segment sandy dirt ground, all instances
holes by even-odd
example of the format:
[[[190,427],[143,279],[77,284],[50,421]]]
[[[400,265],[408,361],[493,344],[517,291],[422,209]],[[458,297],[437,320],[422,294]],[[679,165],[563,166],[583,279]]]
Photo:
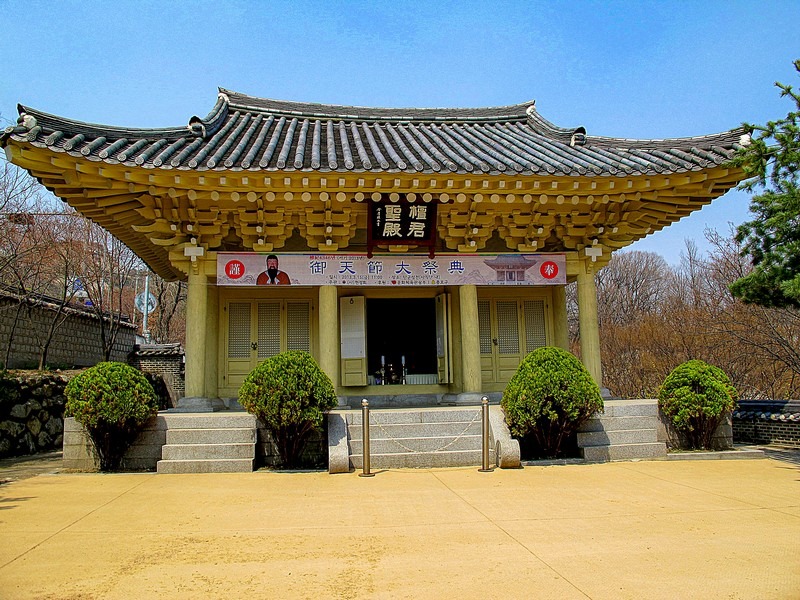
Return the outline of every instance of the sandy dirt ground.
[[[647,462],[552,466],[480,473],[473,469],[405,470],[380,472],[370,479],[351,474],[262,472],[224,475],[88,474],[42,474],[0,485],[0,599],[235,598],[521,598],[586,599],[655,598],[800,599],[800,464],[771,458],[758,460]]]

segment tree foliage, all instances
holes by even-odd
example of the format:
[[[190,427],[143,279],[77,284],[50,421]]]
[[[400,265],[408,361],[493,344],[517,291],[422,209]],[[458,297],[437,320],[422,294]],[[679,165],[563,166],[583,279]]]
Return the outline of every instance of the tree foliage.
[[[82,372],[69,381],[65,389],[66,402],[65,411],[66,416],[71,416],[86,429],[97,451],[101,471],[117,471],[126,450],[135,439],[144,423],[158,411],[159,401],[151,385],[142,373],[130,366],[120,362],[102,362]]]
[[[131,309],[133,281],[135,274],[142,269],[143,263],[135,253],[110,233],[95,223],[84,219],[81,239],[83,244],[83,259],[81,267],[81,278],[93,312],[97,315],[105,360],[109,360],[114,349],[119,331],[128,315],[125,309]]]
[[[598,307],[603,368],[603,383],[615,396],[625,398],[654,398],[667,375],[678,364],[693,359],[700,359],[719,366],[727,373],[742,396],[749,399],[794,398],[800,394],[800,310],[790,307],[775,308],[743,303],[731,294],[729,285],[749,273],[753,267],[731,232],[726,235],[708,229],[706,235],[710,250],[705,256],[700,253],[696,244],[688,242],[680,264],[673,266],[663,263],[656,254],[629,251],[616,252],[606,267],[598,273]],[[581,353],[574,285],[568,291],[571,344],[575,354]],[[621,270],[641,271],[648,276],[626,276]]]
[[[723,370],[700,360],[690,360],[678,366],[667,376],[659,393],[659,405],[663,413],[670,419],[677,430],[684,435],[690,448],[695,449],[702,448],[711,449],[714,433],[724,417],[735,408],[737,397],[736,390]]]
[[[0,310],[10,325],[0,341],[0,365],[37,366],[36,361],[26,365],[15,353],[16,341],[21,334],[32,336],[39,349],[38,368],[47,368],[51,343],[73,308],[95,312],[98,319],[101,346],[106,360],[111,357],[125,319],[132,314],[137,275],[142,272],[143,263],[134,253],[106,231],[51,195],[32,177],[3,158],[0,152],[0,290],[4,298]],[[159,342],[182,341],[184,333],[185,285],[177,282],[167,284],[154,276],[153,292],[159,300],[159,309],[150,316],[155,340]],[[40,326],[46,312],[45,328]]]
[[[763,189],[761,193],[752,197],[750,211],[755,218],[739,226],[736,239],[743,245],[742,250],[752,259],[753,271],[730,285],[732,293],[745,302],[774,307],[800,306],[800,96],[790,85],[775,83],[781,91],[781,97],[789,97],[795,104],[785,118],[768,122],[764,125],[746,125],[753,133],[751,143],[738,151],[731,164],[742,168],[748,178],[740,187],[748,191]],[[800,75],[800,59],[793,64]]]
[[[529,436],[533,439],[536,454],[546,457],[557,457],[562,455],[567,441],[576,433],[579,426],[594,414],[604,408],[599,388],[581,362],[571,352],[555,347],[542,347],[530,353],[525,357],[504,391],[501,403],[512,434],[522,438]]]
[[[320,368],[310,353],[302,351],[286,351],[268,358],[249,373],[239,391],[239,403],[249,412],[263,422],[274,437],[283,466],[290,468],[299,466],[304,449],[311,433],[322,428],[325,411],[337,406],[337,399],[333,385],[329,378]]]

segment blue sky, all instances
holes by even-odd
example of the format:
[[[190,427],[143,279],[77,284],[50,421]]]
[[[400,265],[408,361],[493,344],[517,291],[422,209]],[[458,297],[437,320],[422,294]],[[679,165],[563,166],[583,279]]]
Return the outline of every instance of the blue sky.
[[[75,119],[112,125],[143,127],[183,125],[193,114],[204,116],[215,103],[218,86],[253,95],[278,99],[367,106],[470,107],[508,105],[535,99],[541,115],[564,128],[583,125],[590,134],[625,137],[656,138],[700,135],[785,116],[790,107],[773,86],[775,80],[800,86],[791,62],[800,57],[800,1],[717,1],[711,0],[522,2],[420,2],[256,1],[130,2],[0,0],[0,115],[5,124],[17,118],[16,103]],[[703,245],[703,230],[710,226],[722,231],[747,219],[748,195],[731,191],[711,205],[663,231],[636,243],[632,248],[660,252],[670,263],[677,263],[686,237]]]

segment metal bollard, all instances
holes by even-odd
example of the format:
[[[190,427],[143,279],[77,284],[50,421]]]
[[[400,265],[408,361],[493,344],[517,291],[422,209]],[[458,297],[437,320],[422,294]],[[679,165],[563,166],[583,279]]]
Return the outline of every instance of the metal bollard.
[[[363,456],[362,467],[362,473],[358,475],[361,477],[372,477],[375,475],[370,472],[370,451],[369,428],[369,404],[366,398],[362,400],[362,452]]]
[[[482,398],[482,458],[482,467],[478,472],[491,472],[492,470],[489,463],[489,404],[488,397],[484,396]]]

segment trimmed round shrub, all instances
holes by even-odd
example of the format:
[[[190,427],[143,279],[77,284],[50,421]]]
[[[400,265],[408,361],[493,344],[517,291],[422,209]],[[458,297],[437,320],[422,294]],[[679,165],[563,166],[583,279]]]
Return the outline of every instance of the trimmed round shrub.
[[[676,367],[666,378],[659,392],[659,408],[671,421],[677,431],[684,437],[690,449],[712,449],[714,433],[726,415],[735,408],[738,395],[736,390],[723,370],[700,360],[690,360]]]
[[[101,471],[117,471],[126,451],[136,438],[145,422],[158,411],[159,401],[151,385],[140,371],[126,364],[117,362],[102,362],[82,372],[70,380],[65,389],[66,402],[65,415],[74,417],[86,430],[95,447]]]
[[[564,455],[568,443],[574,439],[581,424],[597,412],[603,410],[603,403],[598,386],[582,363],[568,351],[554,347],[544,347],[531,352],[525,357],[504,391],[501,403],[512,435],[533,446],[533,453],[539,457],[555,458]]]
[[[261,420],[272,434],[283,466],[287,468],[295,468],[300,465],[302,453],[312,432],[323,429],[324,411],[337,406],[337,399],[332,382],[307,351],[286,351],[266,359],[249,373],[239,391],[239,403],[249,412]]]

